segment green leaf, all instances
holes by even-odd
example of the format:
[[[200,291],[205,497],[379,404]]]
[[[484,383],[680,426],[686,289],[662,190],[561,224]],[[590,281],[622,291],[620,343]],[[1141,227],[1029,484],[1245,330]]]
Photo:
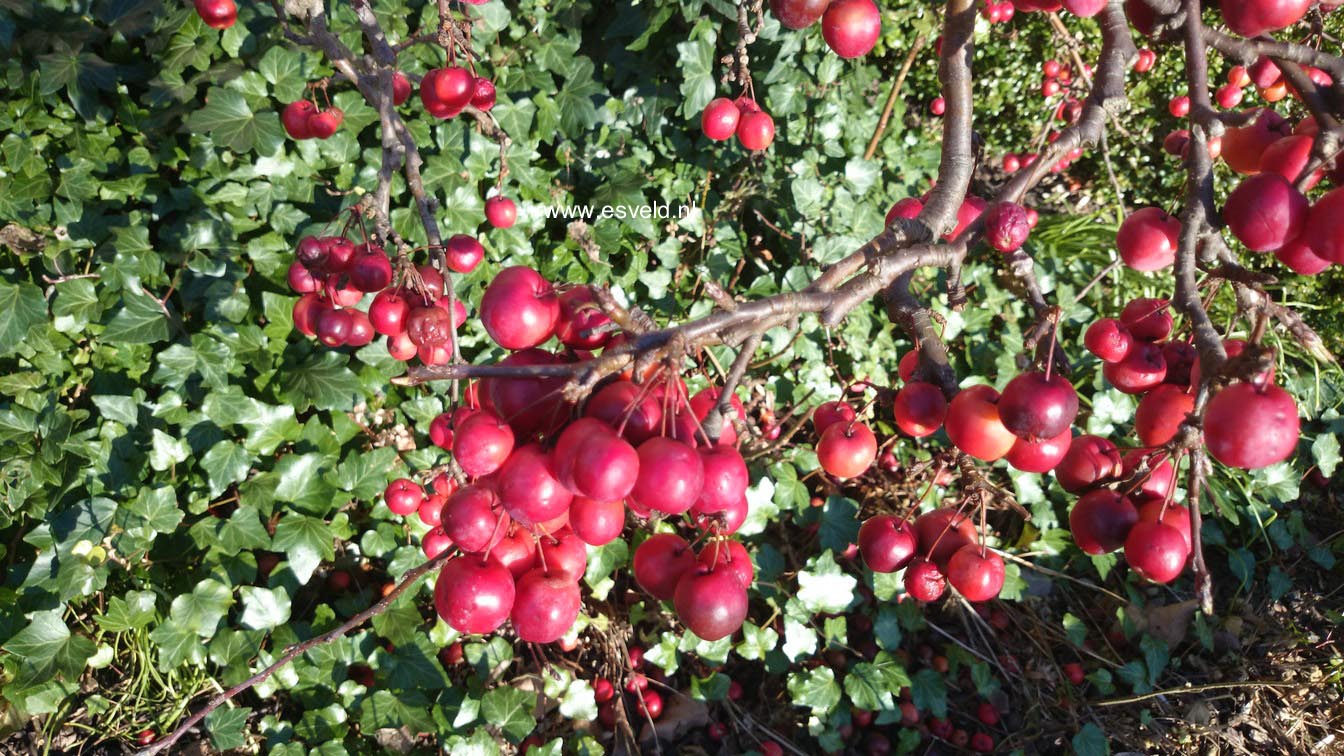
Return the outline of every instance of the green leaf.
[[[1333,476],[1341,458],[1339,437],[1329,432],[1318,435],[1311,447],[1313,457],[1322,474],[1328,478]]]
[[[481,699],[480,710],[481,718],[499,728],[511,742],[518,743],[536,728],[536,720],[533,713],[536,700],[535,694],[509,687],[501,687],[487,692]]]
[[[910,685],[914,705],[921,711],[931,712],[935,716],[942,718],[947,716],[947,692],[946,683],[943,675],[930,667],[918,671],[911,680]]]
[[[798,572],[798,587],[797,597],[804,607],[812,613],[841,613],[856,599],[855,593],[858,583],[857,579],[850,575],[844,573],[836,562],[832,553],[828,551],[821,556],[809,560],[809,569]]]
[[[104,344],[148,344],[166,340],[169,335],[168,318],[158,302],[143,292],[125,291],[123,298],[123,306],[117,310],[99,338]]]
[[[1110,752],[1109,744],[1105,735],[1097,725],[1089,722],[1083,725],[1071,740],[1071,745],[1075,753],[1079,756],[1109,756]]]
[[[0,356],[7,356],[13,353],[22,342],[30,329],[46,319],[46,301],[40,288],[30,283],[0,283]]]
[[[206,96],[206,105],[192,112],[185,126],[196,133],[208,133],[216,142],[224,145],[237,152],[248,152],[255,149],[261,154],[271,154],[284,139],[277,114],[272,111],[257,113],[240,92],[220,87],[211,87]]]
[[[205,717],[205,725],[210,734],[211,743],[217,750],[226,751],[243,747],[246,743],[245,730],[247,721],[251,712],[251,708],[241,707],[222,707],[213,711]]]
[[[824,715],[833,710],[840,702],[842,696],[840,687],[835,680],[835,673],[831,668],[823,666],[811,670],[795,672],[789,675],[787,686],[791,699],[795,705],[810,707],[815,714]]]
[[[309,408],[349,410],[353,407],[355,395],[360,391],[358,379],[346,366],[347,357],[331,350],[314,354],[302,364],[287,368],[283,381],[284,396],[293,403],[294,409],[301,410]]]
[[[156,612],[156,595],[148,591],[130,591],[123,597],[112,597],[103,613],[95,618],[100,627],[109,632],[123,632],[144,627],[154,620]]]
[[[254,630],[268,630],[289,622],[291,607],[289,595],[283,588],[270,589],[250,586],[243,586],[240,591],[243,608],[240,620],[243,627]]]
[[[86,661],[95,651],[95,644],[87,638],[73,635],[61,617],[63,612],[60,608],[49,611],[34,613],[26,627],[4,644],[3,650],[17,657],[26,668],[37,670],[37,677],[44,678],[53,672],[70,678],[76,676],[83,668]]]
[[[214,579],[206,579],[197,583],[189,593],[177,596],[171,604],[170,617],[183,628],[206,638],[213,636],[217,626],[233,603],[232,593],[227,586]]]
[[[301,583],[307,583],[320,563],[334,558],[334,534],[330,526],[321,519],[291,513],[283,518],[276,527],[270,550],[284,552],[296,576]]]
[[[849,545],[856,543],[860,524],[858,516],[859,504],[851,499],[838,495],[831,495],[826,501],[822,511],[822,519],[820,527],[820,539],[822,547],[839,553],[845,551]]]

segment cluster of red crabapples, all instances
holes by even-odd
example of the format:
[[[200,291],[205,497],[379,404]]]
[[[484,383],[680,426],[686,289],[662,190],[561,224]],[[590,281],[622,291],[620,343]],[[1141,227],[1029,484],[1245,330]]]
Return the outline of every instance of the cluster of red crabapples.
[[[444,564],[434,587],[437,612],[454,630],[474,634],[495,632],[508,620],[521,640],[546,644],[561,639],[572,626],[582,605],[578,582],[586,570],[587,546],[601,546],[623,535],[628,509],[641,524],[683,516],[685,525],[700,531],[698,554],[682,536],[648,527],[649,534],[634,551],[633,574],[640,587],[659,600],[672,601],[679,619],[702,639],[716,640],[736,632],[747,616],[747,589],[755,575],[750,559],[741,543],[728,537],[746,520],[748,473],[730,420],[714,443],[700,425],[718,401],[719,392],[711,387],[691,396],[682,380],[656,371],[634,382],[631,375],[617,375],[602,383],[580,407],[563,398],[564,377],[488,377],[470,387],[465,404],[436,418],[429,429],[432,442],[450,451],[466,482],[428,496],[408,479],[394,480],[385,493],[391,511],[405,515],[415,512],[431,529],[421,544],[431,557],[453,547],[458,552]],[[552,366],[582,360],[621,341],[588,285],[558,289],[530,267],[503,268],[484,290],[478,314],[492,341],[512,352],[498,364],[505,367]],[[728,414],[746,418],[740,402],[733,396]],[[541,347],[554,338],[560,344],[554,352]]]
[[[304,236],[296,247],[296,259],[288,270],[288,282],[293,290],[302,295],[293,308],[294,327],[329,347],[360,347],[369,344],[377,334],[386,335],[388,352],[394,358],[405,362],[417,357],[427,365],[447,364],[451,357],[451,334],[465,321],[467,313],[462,301],[450,301],[443,276],[430,264],[416,268],[417,284],[412,284],[405,275],[401,284],[394,284],[393,264],[384,250],[370,240],[357,245],[343,236]],[[484,258],[484,247],[472,236],[456,235],[445,244],[445,265],[454,272],[468,273]],[[365,311],[360,306],[367,294],[374,294]]]

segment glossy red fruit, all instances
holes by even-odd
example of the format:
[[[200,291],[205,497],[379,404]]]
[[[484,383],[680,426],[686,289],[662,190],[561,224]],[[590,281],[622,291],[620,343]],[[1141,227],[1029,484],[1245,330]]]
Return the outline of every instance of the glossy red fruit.
[[[605,386],[590,398],[584,411],[587,416],[602,420],[632,443],[637,445],[658,434],[663,414],[662,407],[657,398],[643,387],[626,380],[619,380]]]
[[[1091,435],[1083,435],[1073,439],[1068,452],[1054,470],[1055,477],[1066,492],[1077,494],[1096,483],[1111,479],[1121,474],[1122,468],[1122,457],[1114,443],[1107,439]]]
[[[805,28],[820,20],[831,0],[770,0],[770,7],[773,14],[785,28],[797,30]]]
[[[918,198],[908,197],[900,200],[893,204],[887,213],[885,218],[885,222],[888,226],[897,218],[913,219],[918,217],[923,209],[923,204]]]
[[[1132,300],[1123,308],[1120,320],[1127,327],[1134,338],[1143,341],[1159,341],[1166,338],[1171,333],[1173,321],[1168,300],[1157,298],[1137,298]]]
[[[1334,263],[1344,264],[1344,187],[1330,191],[1315,202],[1310,211],[1303,239],[1319,257]]]
[[[475,77],[464,68],[453,66],[445,68],[429,70],[421,80],[420,93],[421,100],[427,112],[436,118],[444,119],[453,117],[462,111],[471,100],[475,91]]]
[[[512,199],[501,196],[494,196],[485,201],[485,212],[487,221],[495,228],[506,229],[512,227],[517,221],[517,206]]]
[[[976,196],[968,195],[963,201],[958,210],[956,224],[953,229],[945,234],[943,238],[948,241],[956,239],[980,217],[987,207],[986,201]]]
[[[1304,134],[1284,137],[1275,142],[1266,149],[1261,157],[1260,168],[1262,174],[1274,174],[1280,176],[1290,183],[1295,183],[1301,173],[1310,163],[1312,147],[1314,140],[1313,136]],[[1304,191],[1310,191],[1324,176],[1324,172],[1319,169],[1312,173],[1304,187]]]
[[[412,92],[412,86],[408,77],[400,71],[394,71],[392,80],[393,104],[399,106],[408,100]]]
[[[723,141],[732,137],[736,131],[741,114],[737,106],[730,98],[720,97],[711,101],[702,112],[701,121],[702,130],[708,138],[717,141]]]
[[[325,309],[318,315],[316,327],[316,335],[319,342],[330,347],[336,347],[344,345],[352,327],[353,318],[348,310],[342,309]]]
[[[1082,17],[1091,17],[1100,13],[1106,6],[1108,0],[1063,0],[1064,9],[1077,16]]]
[[[935,98],[930,102],[929,109],[930,113],[935,116],[942,116],[946,111],[946,99],[940,96]]]
[[[1161,498],[1146,500],[1138,509],[1138,517],[1140,522],[1161,522],[1174,528],[1181,533],[1185,541],[1187,550],[1192,548],[1190,514],[1187,508],[1173,502],[1164,502]]]
[[[441,298],[445,291],[443,275],[430,264],[417,266],[416,270],[424,286],[423,293],[418,288],[412,292],[408,290],[406,296],[420,304],[430,304]]]
[[[944,425],[949,437],[960,450],[983,461],[994,461],[1006,455],[1018,438],[1003,425],[998,408],[999,392],[987,385],[977,385],[963,389],[951,400]]]
[[[474,81],[473,93],[470,102],[471,106],[488,113],[495,106],[497,99],[496,87],[490,79],[478,76]]]
[[[556,326],[556,336],[565,345],[572,348],[590,350],[602,348],[609,342],[613,334],[606,327],[610,325],[611,321],[598,304],[596,295],[589,285],[571,287],[559,295],[560,314]]]
[[[564,383],[564,378],[547,377],[543,378],[494,378],[483,380],[481,384],[487,402],[513,429],[518,439],[530,439],[540,432],[554,432],[568,419],[568,406],[560,392]],[[511,354],[498,364],[506,366],[561,365],[565,361],[559,356],[540,349],[533,348]]]
[[[918,438],[929,436],[942,427],[947,411],[948,404],[941,390],[933,384],[919,381],[911,381],[899,390],[893,402],[893,417],[896,424],[901,431],[913,437]]]
[[[746,589],[735,572],[729,569],[710,569],[702,565],[698,565],[684,573],[676,585],[673,602],[679,619],[698,637],[707,641],[713,641],[730,636],[742,626],[748,614],[748,599]]]
[[[720,399],[720,390],[715,387],[707,387],[689,398],[688,405],[696,420],[703,422]],[[733,446],[737,444],[738,436],[730,413],[724,415],[718,441],[718,445]],[[746,412],[741,400],[735,394],[729,397],[729,404],[739,420],[746,422]],[[708,439],[700,429],[699,424],[693,424],[696,429],[693,437],[697,446],[708,446]]]
[[[1300,431],[1300,423],[1296,404],[1291,394],[1279,387],[1271,384],[1258,387],[1247,383],[1235,383],[1218,392],[1209,402],[1204,417],[1205,442],[1212,457],[1226,465],[1248,470],[1264,468],[1289,458],[1296,448]]]
[[[946,589],[946,579],[943,574],[933,562],[918,557],[908,565],[904,573],[903,584],[907,593],[918,601],[925,602],[935,601],[942,596]]]
[[[1014,202],[998,202],[990,205],[984,212],[986,241],[996,250],[1006,254],[1020,249],[1030,235],[1031,225],[1028,221],[1026,208]]]
[[[771,145],[775,136],[775,126],[772,116],[762,111],[749,111],[741,114],[735,132],[743,147],[751,151],[763,151]]]
[[[1308,199],[1286,179],[1275,173],[1261,173],[1245,179],[1231,192],[1223,209],[1223,217],[1232,233],[1251,251],[1263,252],[1276,250],[1301,233],[1307,221],[1309,206]]]
[[[816,446],[817,457],[823,469],[829,474],[842,479],[857,477],[867,471],[877,456],[877,439],[865,423],[854,422],[852,423],[836,423],[828,427],[822,434]]]
[[[698,452],[687,444],[666,437],[653,437],[638,446],[639,473],[634,486],[629,495],[630,499],[644,508],[671,514],[679,514],[688,510],[700,495],[704,481],[703,463]]]
[[[538,564],[546,565],[546,569],[555,574],[561,574],[569,580],[578,582],[587,570],[587,548],[571,528],[566,526],[538,539]]]
[[[864,56],[873,49],[881,33],[881,13],[873,0],[833,0],[822,15],[822,34],[827,45],[842,58],[850,59]]]
[[[915,373],[919,364],[919,350],[916,348],[902,355],[898,362],[898,373],[903,381],[909,382],[915,380]]]
[[[549,572],[537,566],[517,580],[516,592],[510,617],[515,631],[521,640],[536,643],[549,643],[559,640],[573,625],[578,616],[582,602],[579,585],[566,574]]]
[[[530,444],[515,450],[499,470],[496,484],[500,500],[511,517],[528,527],[551,520],[566,512],[573,498],[572,493],[556,478],[551,456],[537,444]]]
[[[410,305],[407,299],[400,294],[392,290],[385,290],[378,293],[370,305],[368,313],[372,326],[377,333],[387,336],[393,336],[402,333],[406,330],[406,320],[410,311]]]
[[[865,563],[873,572],[890,573],[902,569],[913,559],[917,549],[917,541],[915,531],[910,523],[892,515],[878,515],[865,521],[859,529],[858,538],[859,549]]]
[[[317,112],[315,104],[307,100],[300,100],[289,103],[282,111],[281,116],[282,124],[289,136],[297,140],[307,139],[313,136],[308,124],[308,117]]]
[[[309,115],[307,120],[308,130],[314,138],[326,140],[336,132],[343,121],[344,115],[343,110],[336,108],[329,108],[328,110],[316,112]]]
[[[403,331],[394,335],[389,335],[387,342],[388,351],[390,356],[397,360],[405,362],[415,358],[417,354],[417,348],[406,333]]]
[[[360,291],[369,293],[380,292],[390,285],[392,280],[392,269],[390,260],[382,249],[375,247],[360,245],[363,249],[351,262],[347,271],[351,284]]]
[[[1117,236],[1117,248],[1122,261],[1131,268],[1141,271],[1156,271],[1169,267],[1174,263],[1181,230],[1180,220],[1155,207],[1146,207],[1131,213],[1122,223]]]
[[[623,530],[625,518],[625,507],[621,501],[601,502],[577,495],[570,505],[569,522],[576,535],[587,544],[594,546],[602,546],[618,537]]]
[[[1018,375],[1007,384],[998,401],[998,410],[1001,424],[1019,438],[1035,440],[1057,437],[1069,429],[1078,413],[1078,397],[1071,383],[1058,372],[1048,377],[1043,373],[1033,371]]]
[[[973,521],[953,508],[945,507],[922,514],[914,522],[914,529],[918,545],[918,551],[938,566],[945,566],[953,554],[965,545],[978,543],[978,534]]]
[[[738,541],[726,538],[717,538],[704,545],[697,557],[697,562],[703,567],[716,570],[724,570],[733,574],[744,588],[750,587],[754,579],[755,570],[750,556],[745,547]]]
[[[1070,531],[1079,548],[1088,554],[1098,555],[1114,551],[1122,547],[1130,531],[1138,520],[1137,510],[1130,499],[1108,489],[1099,489],[1087,493],[1076,502],[1069,515]]]
[[[441,525],[445,533],[465,552],[474,553],[489,550],[506,536],[510,525],[508,515],[502,511],[499,500],[491,489],[477,485],[468,485],[453,493],[442,506]]]
[[[696,557],[685,540],[675,534],[661,533],[649,537],[635,549],[632,565],[636,581],[644,590],[659,600],[672,600],[681,577],[697,566]]]
[[[1166,365],[1161,346],[1148,342],[1138,342],[1125,359],[1118,363],[1107,363],[1103,365],[1103,375],[1114,387],[1124,393],[1139,394],[1148,391],[1162,383],[1166,375]]]
[[[482,634],[494,632],[509,618],[515,596],[515,583],[511,574],[502,566],[484,563],[476,556],[459,556],[445,563],[435,583],[435,606],[440,617],[451,627],[461,633]]]
[[[549,339],[554,332],[560,313],[559,301],[551,284],[534,269],[524,266],[511,266],[500,271],[486,289],[481,301],[480,318],[487,332],[495,342],[506,349],[521,350],[536,346]]]
[[[663,700],[661,695],[657,691],[647,690],[640,694],[637,704],[640,713],[650,719],[655,720],[659,719],[663,710]]]
[[[604,429],[600,432],[591,434],[573,446],[573,452],[564,460],[557,459],[561,480],[567,483],[572,482],[572,489],[577,494],[602,501],[621,501],[633,490],[640,471],[640,456],[634,447],[611,430]]]
[[[1084,342],[1087,349],[1104,362],[1121,362],[1133,347],[1134,339],[1127,326],[1118,319],[1106,318],[1093,323],[1085,333]]]
[[[445,263],[450,270],[464,274],[472,272],[484,258],[484,248],[476,238],[466,234],[458,234],[451,237],[445,246]]]
[[[1131,569],[1145,579],[1162,584],[1169,583],[1181,574],[1190,552],[1185,535],[1172,526],[1157,522],[1139,522],[1130,531],[1124,545],[1125,558]]]
[[[1026,472],[1039,473],[1050,472],[1064,459],[1071,445],[1072,431],[1067,429],[1056,437],[1038,440],[1018,439],[1005,457],[1008,463],[1015,469]]]
[[[983,724],[990,727],[996,726],[1000,720],[1000,716],[998,711],[993,704],[987,701],[983,701],[978,704],[976,711],[976,718]]]
[[[514,447],[515,437],[511,427],[491,411],[479,411],[466,418],[457,429],[452,442],[454,457],[467,475],[473,477],[485,476],[498,470],[509,457]]]
[[[405,516],[417,511],[424,498],[424,492],[415,482],[405,478],[400,478],[389,483],[384,492],[384,499],[389,510],[398,515]]]
[[[1294,272],[1303,275],[1315,275],[1327,269],[1332,263],[1315,252],[1306,241],[1307,233],[1287,243],[1279,249],[1274,251],[1275,257],[1284,265]]]
[[[1291,134],[1291,126],[1284,118],[1272,110],[1266,108],[1260,111],[1253,122],[1245,126],[1228,128],[1225,132],[1221,144],[1221,156],[1234,171],[1247,175],[1257,173],[1265,150],[1281,138]],[[1252,76],[1255,76],[1256,67],[1252,66]]]
[[[421,537],[421,545],[422,551],[427,559],[433,559],[453,546],[452,540],[441,527],[433,527]]]
[[[1294,24],[1301,20],[1313,4],[1313,0],[1245,0],[1241,2],[1225,2],[1220,5],[1223,17],[1228,26],[1233,32],[1248,38],[1285,28]]]
[[[331,309],[331,305],[320,297],[319,293],[309,293],[302,296],[296,301],[292,311],[292,318],[296,329],[308,336],[316,335],[317,324],[321,315]]]
[[[699,449],[704,473],[702,490],[692,509],[697,513],[708,514],[727,511],[743,498],[750,483],[749,475],[745,461],[737,449],[730,446],[715,446]]]
[[[1167,367],[1164,383],[1177,385],[1184,389],[1190,385],[1191,372],[1199,354],[1193,344],[1186,341],[1169,341],[1162,344],[1163,359]]]
[[[454,435],[452,428],[452,413],[445,412],[439,414],[431,421],[428,434],[432,444],[445,450],[452,450]]]
[[[319,291],[322,286],[321,282],[313,276],[309,270],[298,261],[294,261],[289,267],[287,273],[287,281],[294,293],[305,294]]]
[[[1189,96],[1185,95],[1181,95],[1172,98],[1169,102],[1168,109],[1172,116],[1178,118],[1184,118],[1189,114],[1191,106],[1191,100]]]
[[[1005,568],[1002,558],[994,552],[976,545],[965,545],[953,554],[948,563],[946,573],[947,581],[966,599],[973,602],[987,601],[998,596],[1003,586],[1005,577]]]
[[[812,420],[815,431],[819,437],[829,426],[838,422],[850,422],[856,419],[856,414],[852,406],[841,400],[823,402],[814,412]]]
[[[535,535],[528,530],[510,523],[507,533],[489,548],[489,560],[506,568],[516,579],[534,568],[537,564],[537,545]]]
[[[995,743],[993,738],[990,734],[981,732],[971,736],[969,743],[971,750],[980,753],[989,753],[993,751],[995,747]],[[1102,0],[1102,7],[1106,3]]]
[[[1165,444],[1175,437],[1176,433],[1188,414],[1194,411],[1194,396],[1180,386],[1164,384],[1153,389],[1140,400],[1135,417],[1135,428],[1141,444],[1151,447]]]
[[[221,30],[233,26],[237,18],[237,8],[234,0],[194,0],[194,6],[196,11],[206,25],[212,28]]]
[[[450,315],[446,310],[434,305],[424,307],[413,307],[406,318],[406,331],[412,342],[418,346],[431,348],[445,345],[449,343],[453,329]]]

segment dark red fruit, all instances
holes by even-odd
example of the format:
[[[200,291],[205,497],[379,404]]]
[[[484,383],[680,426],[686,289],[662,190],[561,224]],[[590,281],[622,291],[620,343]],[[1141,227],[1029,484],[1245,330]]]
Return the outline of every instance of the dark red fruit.
[[[909,564],[904,573],[903,584],[907,593],[912,597],[921,602],[930,602],[936,600],[942,596],[946,589],[946,580],[939,568],[932,562],[918,558]]]
[[[1019,250],[1030,235],[1031,229],[1026,210],[1023,206],[1012,202],[998,202],[992,204],[986,209],[984,216],[986,240],[995,250],[1006,254]]]
[[[748,600],[746,588],[732,569],[710,569],[701,565],[685,572],[677,583],[674,594],[674,606],[681,621],[700,638],[709,641],[714,641],[731,635],[741,627],[746,618],[748,610]]]
[[[856,477],[866,472],[876,458],[877,450],[876,438],[870,429],[864,423],[836,423],[827,428],[822,434],[816,448],[817,456],[822,468],[829,474],[842,479]]]
[[[473,477],[488,475],[498,469],[508,459],[514,448],[515,437],[511,428],[492,412],[481,411],[472,414],[457,428],[452,445],[454,456],[466,474]]]
[[[993,387],[985,385],[975,385],[962,390],[951,400],[945,421],[945,428],[950,439],[961,451],[984,461],[992,461],[1002,458],[1011,449],[1017,438],[1002,422],[998,408],[999,394]]]
[[[1153,389],[1140,400],[1135,416],[1135,429],[1141,443],[1145,446],[1159,446],[1165,444],[1175,437],[1176,433],[1188,414],[1194,411],[1194,396],[1182,387],[1169,384],[1163,384]]]
[[[535,568],[518,579],[510,617],[515,631],[521,640],[536,643],[549,643],[559,640],[569,629],[577,618],[582,602],[579,584],[567,574],[549,572],[541,568]]]
[[[998,401],[998,411],[1002,425],[1019,438],[1034,440],[1054,438],[1069,430],[1078,412],[1078,400],[1076,392],[1070,382],[1059,373],[1048,376],[1039,372],[1028,372],[1017,376],[1007,384]]]
[[[844,401],[837,400],[823,403],[817,407],[813,414],[812,420],[815,431],[819,437],[829,426],[838,422],[849,422],[857,419],[853,407]]]
[[[281,116],[282,124],[289,136],[297,140],[307,139],[313,136],[308,124],[308,117],[317,112],[314,102],[306,100],[300,100],[289,103],[282,111]]]
[[[1126,357],[1133,345],[1134,339],[1127,326],[1119,320],[1107,318],[1093,323],[1086,332],[1084,342],[1087,349],[1104,362],[1112,363],[1119,362]]]
[[[910,523],[891,515],[879,515],[866,520],[858,531],[858,547],[865,563],[873,572],[890,573],[902,569],[913,559],[918,547],[915,530]]]
[[[1072,431],[1067,429],[1057,437],[1035,441],[1019,438],[1014,444],[1005,458],[1011,466],[1020,471],[1036,473],[1050,472],[1064,459],[1071,445]]]
[[[509,517],[501,510],[498,498],[489,488],[469,485],[452,494],[441,507],[441,524],[445,533],[464,551],[470,553],[484,552],[499,542],[509,530]]]
[[[953,554],[965,545],[978,543],[978,535],[973,521],[950,507],[944,507],[921,515],[913,522],[919,548],[919,552],[941,567],[946,565]]]
[[[653,535],[641,543],[635,550],[632,564],[635,579],[644,590],[659,600],[671,600],[675,594],[679,580],[685,574],[696,567],[696,557],[685,540],[674,534],[663,533]]]
[[[1306,226],[1309,208],[1308,199],[1286,179],[1275,173],[1262,173],[1246,178],[1231,192],[1223,209],[1223,217],[1232,233],[1252,252],[1264,252],[1276,250],[1299,235]]]
[[[196,11],[206,25],[212,28],[221,30],[233,26],[237,17],[237,8],[234,0],[194,0],[194,6]]]
[[[1083,435],[1073,439],[1068,452],[1054,470],[1055,477],[1066,492],[1077,494],[1097,483],[1120,475],[1122,468],[1122,458],[1115,444],[1107,439],[1091,435]]]
[[[499,497],[509,515],[527,527],[546,522],[566,513],[574,495],[557,479],[551,454],[537,444],[530,444],[515,450],[499,470],[496,484]]]
[[[476,556],[459,556],[445,563],[435,583],[435,606],[440,617],[452,628],[462,633],[481,634],[495,632],[509,617],[515,597],[515,584],[512,575],[502,566],[484,563]]]
[[[1138,521],[1137,510],[1129,499],[1108,489],[1100,489],[1088,493],[1081,497],[1070,512],[1069,523],[1074,540],[1085,553],[1096,555],[1112,552],[1122,547],[1130,531]]]
[[[1180,574],[1190,553],[1187,537],[1174,527],[1160,522],[1138,522],[1130,531],[1124,545],[1126,561],[1135,572],[1149,581],[1163,584],[1171,582]]]
[[[464,274],[472,272],[484,258],[484,248],[476,238],[465,234],[458,234],[451,237],[445,246],[445,263],[450,270]]]
[[[1221,390],[1209,401],[1204,418],[1205,442],[1211,456],[1226,465],[1248,470],[1266,467],[1289,458],[1296,449],[1300,431],[1300,423],[1296,404],[1291,394],[1272,384],[1260,386],[1237,382]]]
[[[940,388],[931,383],[916,381],[908,383],[898,391],[893,402],[893,416],[897,427],[906,434],[916,438],[921,438],[932,434],[942,427],[947,411],[948,404]]]
[[[755,570],[750,556],[745,547],[738,541],[726,538],[719,538],[707,543],[702,549],[696,560],[702,566],[710,569],[730,571],[745,588],[750,586],[754,580]]]
[[[873,0],[832,0],[822,16],[822,35],[828,46],[842,58],[850,59],[863,56],[873,49],[881,33],[881,13]]]
[[[501,196],[494,196],[485,201],[485,212],[487,221],[494,227],[504,229],[512,227],[515,223],[517,218],[517,207],[512,199]]]
[[[1121,259],[1131,268],[1141,271],[1155,271],[1171,266],[1175,260],[1175,254],[1181,230],[1180,221],[1155,207],[1147,207],[1136,211],[1128,216],[1121,225],[1117,237],[1117,246]]]
[[[630,499],[644,508],[671,514],[679,514],[688,510],[700,496],[704,482],[704,469],[699,453],[687,444],[664,437],[654,437],[641,444],[638,449],[639,473],[635,484],[630,493]]]
[[[1166,375],[1166,363],[1160,346],[1150,342],[1138,342],[1122,362],[1103,364],[1103,375],[1114,387],[1124,393],[1139,394],[1152,389],[1162,383]]]
[[[946,573],[947,581],[966,599],[973,602],[987,601],[998,596],[1003,586],[1005,577],[1005,567],[1001,557],[994,552],[980,546],[969,544],[957,550],[948,561]]]
[[[559,301],[550,283],[534,270],[525,266],[511,266],[499,272],[486,289],[481,301],[480,318],[487,332],[495,342],[506,349],[521,350],[536,346],[549,339],[554,332],[560,313]]]
[[[797,30],[805,28],[817,22],[822,16],[831,0],[770,0],[770,7],[773,14],[785,28]]]

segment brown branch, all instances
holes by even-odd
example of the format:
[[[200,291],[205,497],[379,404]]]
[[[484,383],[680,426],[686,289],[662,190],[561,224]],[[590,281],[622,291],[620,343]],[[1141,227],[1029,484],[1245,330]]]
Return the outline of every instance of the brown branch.
[[[270,677],[278,670],[309,649],[322,645],[343,636],[389,608],[391,604],[422,577],[441,565],[452,554],[450,549],[406,573],[398,584],[379,601],[328,632],[288,647],[278,659],[260,672],[215,696],[206,705],[180,724],[167,736],[139,752],[136,756],[151,756],[171,747],[203,719],[226,702]]]
[[[926,42],[926,37],[922,34],[917,36],[908,53],[889,92],[883,111],[865,152],[864,159],[871,160],[875,154],[881,138],[887,127],[896,102],[905,81],[919,53],[923,48]]]

